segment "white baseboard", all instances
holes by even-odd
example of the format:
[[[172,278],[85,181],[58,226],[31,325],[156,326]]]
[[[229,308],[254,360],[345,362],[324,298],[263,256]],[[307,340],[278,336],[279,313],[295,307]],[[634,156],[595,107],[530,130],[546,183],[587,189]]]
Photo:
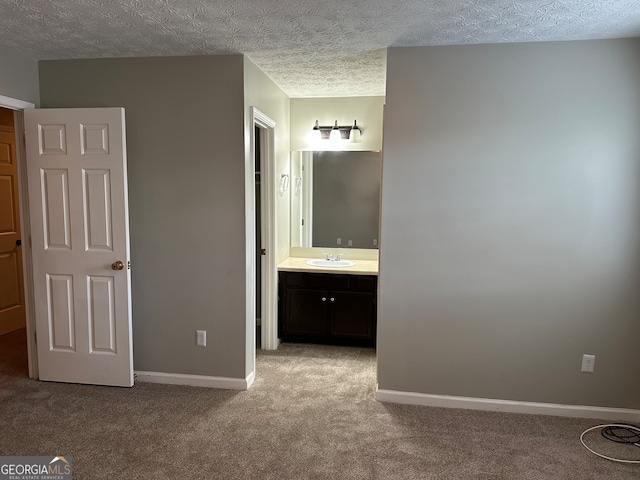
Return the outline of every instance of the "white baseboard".
[[[218,377],[198,375],[157,372],[139,371],[135,371],[136,379],[141,382],[194,386],[220,389],[247,390],[251,385],[256,377],[253,371],[244,379],[240,378]]]
[[[426,406],[463,409],[482,410],[515,413],[534,414],[597,419],[634,422],[640,422],[640,410],[591,406],[555,404],[479,398],[427,394],[376,389],[376,397],[377,401],[385,402]]]

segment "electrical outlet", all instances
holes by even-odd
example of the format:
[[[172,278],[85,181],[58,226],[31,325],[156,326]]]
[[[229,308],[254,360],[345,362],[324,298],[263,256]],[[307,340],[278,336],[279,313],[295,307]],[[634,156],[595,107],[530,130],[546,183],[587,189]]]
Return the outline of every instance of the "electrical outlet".
[[[373,239],[373,246],[377,246],[378,245],[378,241],[377,239]]]
[[[348,246],[352,246],[352,242],[353,244],[352,240],[348,240]]]
[[[206,345],[206,331],[204,330],[196,330],[196,345],[199,346],[205,347]]]
[[[581,372],[592,373],[594,372],[595,359],[595,355],[587,354],[583,354]]]
[[[341,245],[342,241],[342,239],[338,237],[337,240],[336,244],[337,243],[339,245]]]

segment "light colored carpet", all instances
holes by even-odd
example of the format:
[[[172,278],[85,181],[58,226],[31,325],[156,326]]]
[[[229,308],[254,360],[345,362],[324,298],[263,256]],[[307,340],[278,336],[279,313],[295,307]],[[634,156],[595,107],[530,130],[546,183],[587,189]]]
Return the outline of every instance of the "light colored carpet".
[[[592,420],[430,408],[379,403],[375,399],[375,351],[368,349],[285,344],[276,352],[258,353],[256,382],[247,392],[139,383],[130,389],[38,382],[27,378],[24,331],[0,337],[0,455],[72,455],[75,479],[333,479],[406,479],[640,479],[640,466],[617,464],[592,455],[579,444],[579,434],[599,421]],[[615,445],[609,453],[619,454],[635,447]],[[594,435],[593,442],[609,442]]]

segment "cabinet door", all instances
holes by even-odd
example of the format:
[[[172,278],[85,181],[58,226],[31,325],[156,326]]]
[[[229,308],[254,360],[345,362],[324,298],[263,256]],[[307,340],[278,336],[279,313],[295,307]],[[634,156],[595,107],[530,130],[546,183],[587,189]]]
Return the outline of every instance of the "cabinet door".
[[[373,341],[374,309],[374,294],[369,292],[351,292],[335,291],[330,293],[329,300],[330,307],[329,324],[331,337],[349,339],[355,339],[363,341]]]
[[[325,336],[327,331],[326,319],[327,315],[328,296],[328,292],[324,290],[286,289],[286,301],[284,321],[284,336],[311,336],[316,337]]]

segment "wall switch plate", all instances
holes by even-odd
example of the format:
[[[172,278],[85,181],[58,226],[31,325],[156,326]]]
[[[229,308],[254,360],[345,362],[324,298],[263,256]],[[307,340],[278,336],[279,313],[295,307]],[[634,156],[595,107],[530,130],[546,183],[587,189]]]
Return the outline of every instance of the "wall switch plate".
[[[206,345],[206,331],[204,330],[196,330],[196,345],[199,346],[205,347]]]
[[[352,246],[352,242],[353,244],[352,240],[348,240],[348,246]]]
[[[594,372],[595,359],[595,355],[588,354],[584,354],[582,359],[582,363],[581,372],[592,373]]]
[[[373,239],[373,246],[377,246],[378,245],[378,241],[377,239]]]
[[[337,242],[335,242],[339,245],[341,245],[342,241],[341,238],[337,238]]]

